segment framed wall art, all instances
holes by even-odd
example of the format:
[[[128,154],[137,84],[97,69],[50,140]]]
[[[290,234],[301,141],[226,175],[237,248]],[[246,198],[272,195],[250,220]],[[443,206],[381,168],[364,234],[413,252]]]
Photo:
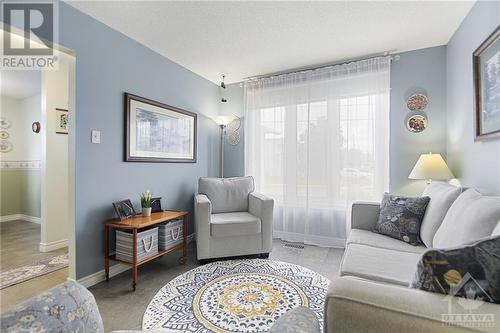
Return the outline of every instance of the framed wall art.
[[[473,52],[473,69],[475,108],[475,136],[476,140],[500,138],[500,26]]]
[[[125,161],[140,162],[173,162],[196,163],[197,114],[148,99],[127,93],[125,93],[125,131],[126,135],[125,142]]]
[[[59,134],[68,134],[68,124],[69,126],[68,119],[68,115],[69,113],[67,109],[56,108],[56,125],[55,123],[56,129],[56,133]]]

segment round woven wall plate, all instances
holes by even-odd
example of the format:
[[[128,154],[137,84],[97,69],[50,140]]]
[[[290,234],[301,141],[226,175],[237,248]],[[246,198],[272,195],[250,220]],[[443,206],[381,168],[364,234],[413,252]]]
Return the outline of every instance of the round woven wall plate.
[[[406,123],[406,127],[410,132],[415,133],[419,133],[425,130],[428,124],[427,118],[425,114],[421,113],[423,114],[410,114],[407,116]]]
[[[425,109],[428,103],[428,98],[424,94],[418,93],[410,96],[407,101],[407,108],[412,111],[421,111]]]

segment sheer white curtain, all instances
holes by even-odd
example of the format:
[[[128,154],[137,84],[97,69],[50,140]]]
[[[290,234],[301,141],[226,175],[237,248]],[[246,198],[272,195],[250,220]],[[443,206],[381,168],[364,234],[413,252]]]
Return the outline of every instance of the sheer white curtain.
[[[355,200],[379,200],[388,187],[389,177],[389,105],[390,83],[390,57],[380,57],[326,68],[249,81],[245,85],[245,173],[254,176],[257,190],[275,199],[274,237],[324,246],[343,246],[346,237],[347,221],[350,203]]]

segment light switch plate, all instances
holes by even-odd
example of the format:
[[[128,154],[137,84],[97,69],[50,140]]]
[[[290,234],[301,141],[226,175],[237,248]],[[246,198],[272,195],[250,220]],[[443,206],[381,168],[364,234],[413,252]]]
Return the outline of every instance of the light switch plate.
[[[100,136],[101,132],[97,130],[92,130],[91,133],[91,142],[95,144],[100,144]]]

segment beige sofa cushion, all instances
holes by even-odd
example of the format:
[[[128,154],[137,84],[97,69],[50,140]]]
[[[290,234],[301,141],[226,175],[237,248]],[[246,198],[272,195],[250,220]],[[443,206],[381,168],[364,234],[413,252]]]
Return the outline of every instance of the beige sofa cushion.
[[[439,248],[456,247],[490,235],[495,228],[500,218],[500,197],[485,196],[473,189],[468,189],[459,196],[451,206],[442,223],[435,235],[433,241],[433,248]]]
[[[359,244],[388,249],[407,252],[415,253],[419,254],[423,252],[427,249],[425,246],[414,246],[399,240],[383,235],[366,230],[358,229],[352,229],[350,233],[346,242],[348,244]]]
[[[346,249],[343,259],[340,272],[340,276],[354,276],[375,281],[400,285],[407,287],[412,280],[417,267],[417,263],[420,258],[420,254],[393,250],[381,248],[358,244],[349,244]]]
[[[427,196],[430,197],[430,201],[426,209],[425,215],[421,225],[420,233],[420,237],[423,243],[428,247],[432,247],[433,243],[433,239],[445,216],[451,206],[461,193],[463,189],[444,182],[437,181],[428,185],[424,191],[423,196]]]
[[[261,232],[261,219],[247,212],[233,212],[231,213],[227,213],[211,214],[211,235],[214,237],[228,237],[258,234]]]
[[[212,213],[220,213],[235,212],[248,211],[249,194],[254,191],[254,182],[253,177],[246,177],[223,178],[201,177],[198,183],[198,192],[207,196],[212,205]]]

